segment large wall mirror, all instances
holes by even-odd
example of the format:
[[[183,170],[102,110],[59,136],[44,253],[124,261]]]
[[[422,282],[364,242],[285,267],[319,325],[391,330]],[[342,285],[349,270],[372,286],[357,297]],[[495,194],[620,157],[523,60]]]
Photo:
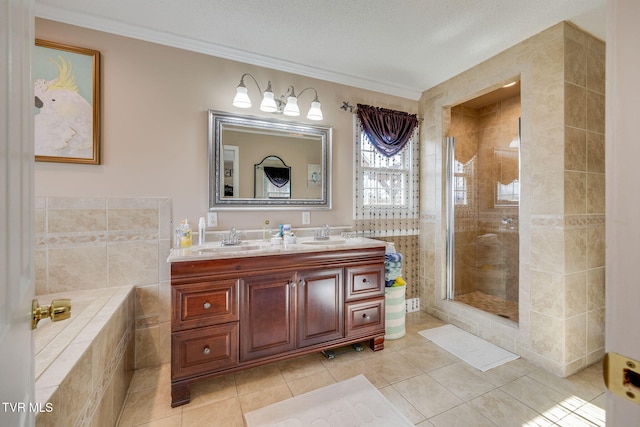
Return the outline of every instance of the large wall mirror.
[[[312,125],[240,115],[209,110],[209,210],[230,209],[331,209],[331,127]],[[289,178],[285,185],[278,187],[278,181],[284,175],[277,169],[269,176],[264,175],[262,166],[287,168]],[[272,159],[278,159],[278,165],[271,165]],[[271,191],[265,191],[264,185],[270,186]],[[282,187],[288,191],[284,196]]]

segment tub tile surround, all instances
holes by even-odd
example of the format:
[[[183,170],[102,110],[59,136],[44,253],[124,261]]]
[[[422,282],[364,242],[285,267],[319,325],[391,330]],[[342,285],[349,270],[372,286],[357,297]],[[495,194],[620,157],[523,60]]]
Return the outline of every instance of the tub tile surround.
[[[77,413],[78,409],[84,410],[79,419],[86,421],[88,415],[104,412],[105,425],[113,425],[120,408],[111,404],[121,405],[133,370],[170,362],[170,270],[166,260],[170,250],[172,204],[169,198],[42,197],[35,199],[35,247],[34,266],[37,297],[45,299],[53,294],[61,298],[72,297],[72,320],[75,313],[86,318],[90,314],[78,312],[86,302],[87,294],[94,296],[91,304],[99,304],[108,293],[126,289],[130,290],[131,310],[127,317],[130,321],[126,344],[114,341],[116,334],[102,330],[99,325],[106,325],[107,320],[100,317],[85,327],[87,335],[91,329],[98,334],[94,344],[85,348],[72,342],[68,347],[73,363],[65,368],[69,377],[86,379],[87,370],[102,363],[94,363],[107,348],[120,349],[125,345],[128,363],[115,366],[114,382],[119,386],[98,388],[90,395],[94,403],[83,408],[67,408],[63,398],[58,400],[53,388],[46,388],[41,379],[38,398],[45,402],[49,397],[56,408],[59,403],[63,414]],[[48,364],[47,354],[60,342],[50,344],[36,356],[36,366]],[[63,393],[68,396],[72,391],[87,395],[86,384],[81,381],[67,387]],[[75,419],[66,419],[67,423],[53,425],[73,425]],[[109,335],[107,347],[101,338],[104,334]],[[45,416],[38,424],[47,426],[48,420]],[[76,356],[70,349],[74,347],[82,354]],[[49,325],[52,330],[61,327],[56,323]]]
[[[563,21],[469,70],[425,92],[420,101],[421,114],[425,117],[421,131],[421,145],[420,292],[422,306],[430,313],[517,353],[554,374],[567,376],[601,359],[604,354],[604,200],[604,94],[605,46],[603,42]],[[518,76],[521,80],[522,138],[521,156],[520,257],[519,325],[455,302],[445,300],[445,233],[443,168],[445,155],[443,137],[447,136],[451,123],[450,107],[500,85]]]
[[[57,298],[72,298],[72,317],[64,321],[52,323],[47,319],[40,322],[34,334],[35,356],[35,382],[36,402],[52,404],[52,411],[37,413],[36,426],[78,426],[82,425],[113,426],[124,401],[133,373],[134,292],[130,286],[76,291],[38,296],[39,304],[46,305]]]

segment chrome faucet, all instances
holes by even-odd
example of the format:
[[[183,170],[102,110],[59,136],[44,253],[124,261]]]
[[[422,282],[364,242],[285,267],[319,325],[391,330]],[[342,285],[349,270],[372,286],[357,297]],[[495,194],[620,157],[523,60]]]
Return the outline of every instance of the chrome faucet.
[[[515,228],[514,219],[512,218],[508,218],[504,217],[506,218],[502,218],[502,224],[507,225],[509,229],[513,229]]]
[[[328,224],[323,224],[320,229],[316,230],[315,237],[314,235],[314,240],[329,240],[331,232],[331,230]]]
[[[228,246],[237,245],[241,243],[241,241],[239,237],[239,233],[237,232],[235,227],[232,227],[226,237],[223,237],[222,241],[222,245],[224,246]]]

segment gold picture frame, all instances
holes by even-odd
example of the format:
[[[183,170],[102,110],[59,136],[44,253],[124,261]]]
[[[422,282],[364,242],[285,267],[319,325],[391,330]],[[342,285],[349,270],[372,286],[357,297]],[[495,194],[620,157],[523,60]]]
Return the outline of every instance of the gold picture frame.
[[[78,163],[85,164],[100,164],[100,51],[56,43],[36,38],[33,67],[35,116],[34,127],[35,161],[47,162]]]

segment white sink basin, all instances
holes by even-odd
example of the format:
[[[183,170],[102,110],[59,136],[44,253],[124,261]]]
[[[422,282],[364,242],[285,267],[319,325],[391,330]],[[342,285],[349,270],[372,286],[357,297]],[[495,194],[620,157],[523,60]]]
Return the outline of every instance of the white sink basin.
[[[327,240],[316,240],[300,242],[301,244],[310,245],[321,245],[325,246],[330,245],[337,245],[346,244],[348,240],[340,239],[331,239]]]
[[[201,253],[213,253],[228,252],[249,251],[253,251],[262,249],[265,247],[258,245],[234,245],[230,246],[222,246],[204,247],[197,250]]]

